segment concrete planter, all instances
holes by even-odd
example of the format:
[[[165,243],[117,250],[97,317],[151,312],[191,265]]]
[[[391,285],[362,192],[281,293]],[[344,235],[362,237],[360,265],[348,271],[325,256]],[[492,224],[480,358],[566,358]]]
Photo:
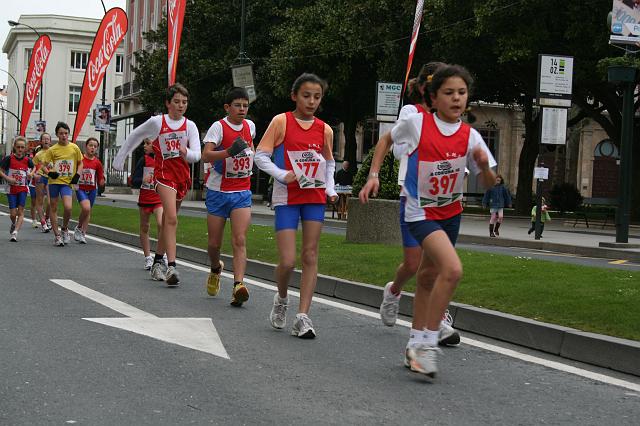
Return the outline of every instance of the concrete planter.
[[[374,243],[401,244],[401,235],[399,227],[399,200],[392,200],[372,199],[366,204],[361,204],[357,198],[349,198],[348,203],[348,213],[346,239],[349,242],[362,243]]]

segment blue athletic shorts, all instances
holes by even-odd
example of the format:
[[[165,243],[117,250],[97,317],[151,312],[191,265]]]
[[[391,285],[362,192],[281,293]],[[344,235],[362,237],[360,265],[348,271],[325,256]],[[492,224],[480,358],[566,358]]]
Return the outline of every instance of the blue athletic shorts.
[[[275,207],[275,232],[286,229],[292,229],[296,230],[298,228],[299,220],[306,221],[317,221],[322,223],[324,221],[325,209],[325,204],[312,204],[306,204],[284,205]]]
[[[252,196],[251,191],[247,190],[238,192],[222,192],[209,189],[207,190],[205,203],[207,208],[208,214],[224,218],[230,218],[232,210],[246,208],[250,208],[252,204]]]
[[[28,192],[19,192],[21,193],[13,194],[7,194],[8,203],[10,209],[14,209],[20,206],[24,207],[26,203]]]
[[[45,186],[48,185],[48,177],[44,176],[40,176],[39,181],[39,183],[45,185]]]
[[[404,221],[405,213],[406,196],[400,196],[400,226],[402,238],[403,247],[410,248],[415,247],[419,247],[420,244],[411,234],[409,230],[407,222]]]
[[[77,190],[76,193],[76,197],[79,203],[85,200],[89,200],[91,208],[93,206],[97,195],[97,189],[92,189],[94,190]]]
[[[36,194],[37,192],[35,187],[33,186],[29,186],[29,192],[30,196],[32,199],[36,198]]]
[[[407,222],[409,231],[416,240],[421,242],[432,233],[439,230],[443,230],[447,235],[454,246],[455,246],[458,237],[461,221],[461,213],[448,219],[440,220],[425,220],[414,222]]]
[[[61,196],[67,196],[71,197],[73,192],[71,187],[69,185],[65,184],[50,184],[49,187],[49,194],[50,198],[57,198]]]

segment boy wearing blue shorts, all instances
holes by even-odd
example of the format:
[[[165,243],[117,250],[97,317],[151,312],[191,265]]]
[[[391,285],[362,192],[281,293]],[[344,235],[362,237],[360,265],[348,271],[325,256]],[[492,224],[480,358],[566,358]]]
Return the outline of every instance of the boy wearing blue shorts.
[[[77,184],[81,176],[83,155],[79,147],[74,143],[70,143],[69,138],[70,128],[65,122],[58,122],[55,129],[55,133],[58,138],[58,143],[49,148],[43,156],[42,162],[47,165],[46,169],[49,182],[50,213],[52,229],[55,235],[54,246],[63,246],[71,242],[71,238],[68,226],[72,211],[72,185]],[[64,210],[62,228],[60,233],[57,221],[58,198],[62,198]]]
[[[239,307],[249,299],[249,293],[243,282],[247,259],[246,248],[246,234],[251,221],[251,179],[254,153],[252,140],[255,136],[255,124],[246,118],[249,106],[249,96],[244,88],[234,87],[226,94],[224,107],[228,116],[215,122],[209,129],[204,139],[205,144],[202,156],[203,161],[210,162],[212,166],[206,182],[207,192],[206,196],[208,237],[208,251],[211,267],[207,282],[207,291],[210,296],[217,296],[220,286],[220,276],[224,265],[220,258],[220,251],[227,218],[231,220],[233,259],[234,285],[232,293],[231,305]]]
[[[10,189],[7,195],[10,212],[11,225],[10,228],[10,241],[17,242],[17,235],[22,225],[24,218],[24,209],[29,192],[27,184],[34,167],[32,160],[26,156],[26,138],[19,136],[14,139],[12,154],[4,157],[0,163],[0,176],[9,183]]]

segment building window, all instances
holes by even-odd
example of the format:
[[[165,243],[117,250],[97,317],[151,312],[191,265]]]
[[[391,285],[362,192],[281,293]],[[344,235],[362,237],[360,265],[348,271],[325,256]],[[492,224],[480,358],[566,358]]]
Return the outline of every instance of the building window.
[[[116,58],[115,64],[116,62],[115,71],[117,73],[123,73],[124,67],[124,59],[123,55],[121,55],[117,54],[115,60]]]
[[[71,69],[80,70],[86,70],[89,54],[88,52],[84,52],[72,51],[71,54]]]
[[[121,115],[122,111],[122,103],[118,102],[114,102],[113,107],[114,107],[113,116],[117,116]]]
[[[34,102],[33,111],[38,112],[40,111],[40,103],[41,93],[39,89],[38,94]]]
[[[77,112],[79,104],[82,87],[80,86],[69,86],[69,107],[68,111],[73,113]]]
[[[478,131],[484,140],[489,149],[493,156],[497,159],[497,151],[499,139],[499,130],[490,128],[488,129],[478,129]]]
[[[27,48],[26,50],[25,48],[25,63],[24,67],[28,70],[29,65],[31,56],[32,50],[31,48]]]

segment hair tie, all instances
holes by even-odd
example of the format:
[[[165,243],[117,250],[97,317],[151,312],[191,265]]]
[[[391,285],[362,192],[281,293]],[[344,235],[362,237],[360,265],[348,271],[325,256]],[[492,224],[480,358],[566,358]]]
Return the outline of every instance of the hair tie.
[[[428,83],[431,83],[433,78],[433,75],[428,75],[426,79],[427,84]]]

